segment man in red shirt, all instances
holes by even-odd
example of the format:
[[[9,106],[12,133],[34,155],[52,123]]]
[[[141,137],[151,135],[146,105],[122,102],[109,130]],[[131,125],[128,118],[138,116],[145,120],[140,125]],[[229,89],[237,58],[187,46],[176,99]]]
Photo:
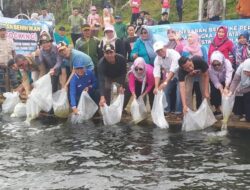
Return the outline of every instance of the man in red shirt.
[[[129,3],[130,6],[132,11],[132,15],[130,24],[136,24],[136,21],[140,14],[141,0],[130,0]]]

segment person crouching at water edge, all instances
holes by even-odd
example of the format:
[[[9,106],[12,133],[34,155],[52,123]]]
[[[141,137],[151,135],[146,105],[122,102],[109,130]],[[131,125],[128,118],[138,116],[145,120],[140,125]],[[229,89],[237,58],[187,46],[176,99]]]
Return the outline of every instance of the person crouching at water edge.
[[[234,92],[236,96],[233,111],[236,116],[237,115],[241,116],[244,114],[245,114],[245,118],[243,118],[239,121],[245,121],[250,122],[250,59],[246,59],[243,63],[241,63],[236,71],[230,87],[229,95],[234,94]]]
[[[109,106],[111,99],[111,93],[112,85],[114,82],[118,85],[117,87],[119,94],[123,94],[125,92],[124,108],[126,106],[129,100],[130,94],[129,90],[125,90],[126,89],[125,85],[128,86],[125,84],[126,74],[126,66],[127,60],[122,55],[115,53],[115,49],[113,45],[111,44],[106,44],[103,49],[104,55],[100,60],[97,67],[98,71],[98,79],[100,87],[100,100],[99,105],[102,107],[105,103]]]
[[[199,80],[200,88],[202,92],[203,98],[209,98],[209,83],[208,66],[206,62],[200,57],[199,56],[195,56],[191,58],[184,57],[182,56],[179,60],[178,62],[179,66],[179,71],[178,75],[179,79],[180,91],[183,108],[183,113],[185,114],[189,107],[189,109],[193,109],[193,101],[192,94],[193,84],[195,76],[201,76]]]
[[[78,114],[78,111],[77,106],[81,95],[83,91],[87,91],[91,98],[97,103],[98,103],[99,95],[96,89],[97,85],[96,77],[95,76],[92,70],[89,70],[84,67],[84,64],[82,60],[80,59],[76,60],[75,61],[73,67],[75,72],[71,80],[70,81],[70,104],[73,111],[73,113]]]
[[[168,105],[166,109],[165,107],[165,111],[168,115],[170,112],[174,112],[178,119],[182,119],[180,117],[182,112],[182,108],[178,81],[178,71],[179,69],[178,60],[180,57],[180,55],[176,50],[172,49],[166,48],[164,43],[159,41],[155,43],[154,44],[154,50],[157,54],[156,58],[154,62],[154,68],[155,86],[154,93],[157,94],[158,90],[164,90],[165,96],[166,94],[166,98]],[[176,95],[176,102],[170,101],[173,99],[171,96],[174,89],[177,91],[173,93]],[[171,110],[174,106],[176,108],[172,110]]]
[[[140,95],[143,99],[148,93],[149,97],[149,101],[151,108],[152,108],[154,97],[153,90],[154,84],[153,67],[145,62],[145,60],[141,57],[139,57],[135,59],[134,63],[131,67],[131,69],[128,73],[129,86],[130,92],[131,92],[134,99],[137,99]]]

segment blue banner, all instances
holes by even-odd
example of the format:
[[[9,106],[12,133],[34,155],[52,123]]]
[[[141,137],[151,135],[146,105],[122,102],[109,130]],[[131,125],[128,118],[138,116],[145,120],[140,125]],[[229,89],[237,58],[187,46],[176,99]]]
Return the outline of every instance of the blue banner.
[[[37,49],[40,32],[44,30],[49,32],[50,23],[44,22],[36,21],[21,19],[15,19],[11,18],[1,17],[0,19],[0,23],[1,25],[5,25],[7,29],[7,34],[8,38],[13,39],[15,45],[15,49],[17,54],[28,54],[36,50]]]
[[[200,37],[201,43],[203,45],[208,49],[209,46],[216,34],[217,28],[221,26],[226,26],[228,29],[228,37],[235,43],[236,43],[239,35],[242,31],[246,31],[250,32],[250,19],[239,19],[237,20],[227,20],[208,22],[185,23],[171,24],[150,26],[149,29],[153,34],[155,40],[159,41],[163,41],[167,43],[168,39],[167,38],[167,31],[168,29],[172,29],[179,33],[180,33],[181,37],[183,37],[186,41],[189,32],[193,31],[198,33]]]

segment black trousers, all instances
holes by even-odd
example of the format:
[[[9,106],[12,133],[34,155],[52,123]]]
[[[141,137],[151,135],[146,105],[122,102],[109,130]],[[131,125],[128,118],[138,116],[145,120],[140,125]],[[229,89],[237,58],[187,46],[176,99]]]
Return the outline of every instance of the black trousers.
[[[79,34],[71,33],[71,37],[74,47],[75,47],[76,40],[81,37],[81,34]]]
[[[210,81],[210,85],[211,89],[210,95],[211,99],[210,98],[211,104],[211,105],[215,106],[217,109],[220,105],[221,107],[221,95],[220,90],[216,89],[213,83]],[[225,83],[222,83],[223,87],[225,86]]]
[[[198,109],[200,106],[202,102],[202,95],[199,82],[197,81],[196,80],[193,84],[193,95],[195,92],[196,98],[196,108]]]
[[[246,115],[246,119],[249,123],[250,121],[250,92],[246,93],[242,96],[237,96],[236,95],[235,102],[233,110],[234,114],[238,115],[242,115],[244,114]]]
[[[135,93],[137,98],[141,95],[142,83],[136,80],[135,81]],[[151,108],[152,109],[154,97],[153,89],[154,89],[153,87],[149,93],[148,92],[150,106]],[[147,86],[145,86],[144,93],[145,91]]]
[[[133,14],[132,14],[130,23],[131,25],[135,25],[137,20],[138,19],[140,14],[139,13],[135,13]]]

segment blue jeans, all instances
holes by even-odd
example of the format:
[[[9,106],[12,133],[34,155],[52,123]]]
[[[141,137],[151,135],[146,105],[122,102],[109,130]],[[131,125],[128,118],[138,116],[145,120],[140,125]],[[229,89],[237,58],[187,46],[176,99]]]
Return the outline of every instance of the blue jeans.
[[[177,113],[182,113],[182,105],[180,93],[179,87],[179,83],[177,78],[175,78],[170,81],[169,82],[165,89],[164,90],[164,91],[168,105],[165,109],[166,112],[170,112],[171,103],[174,103],[170,101],[172,100],[171,99],[170,95],[172,91],[172,89],[173,91],[175,86],[176,88],[176,94],[175,111]]]

